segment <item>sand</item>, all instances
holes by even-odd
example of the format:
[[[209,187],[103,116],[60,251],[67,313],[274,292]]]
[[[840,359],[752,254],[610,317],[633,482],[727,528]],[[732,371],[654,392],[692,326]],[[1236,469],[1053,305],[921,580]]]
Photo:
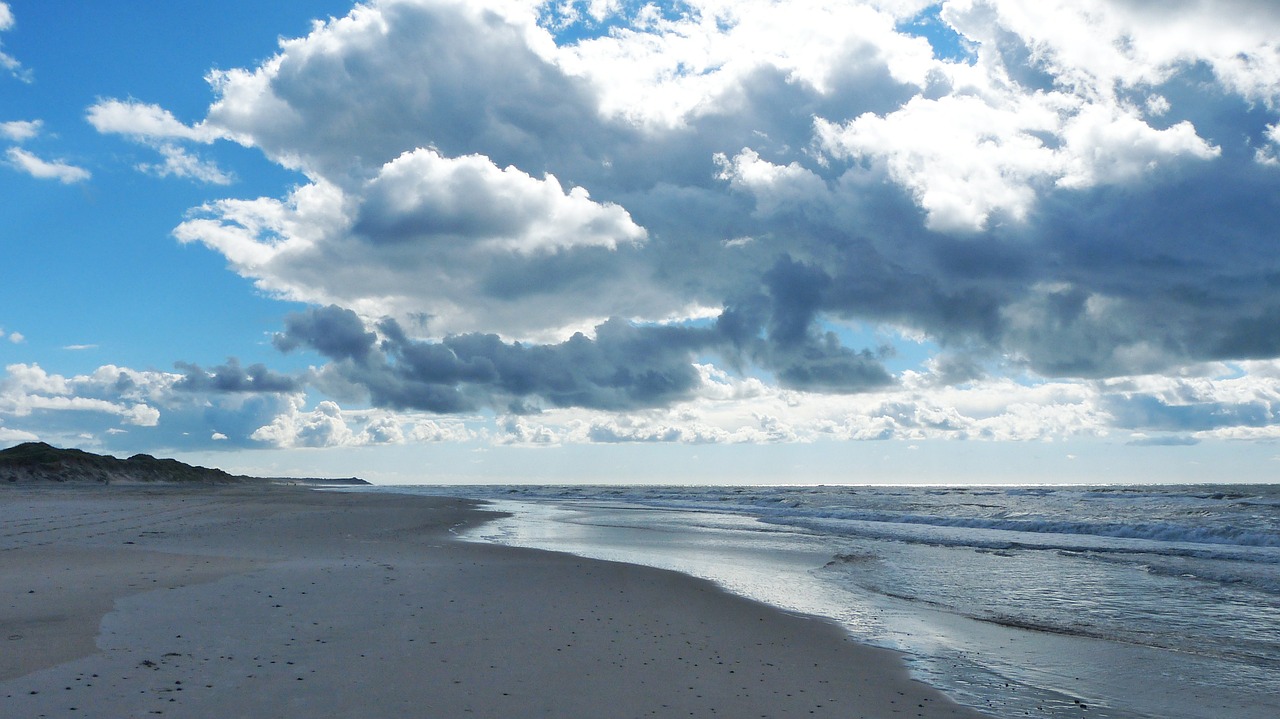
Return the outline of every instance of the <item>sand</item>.
[[[723,592],[707,582],[671,572],[545,552],[456,541],[450,530],[486,519],[472,504],[461,500],[259,487],[104,487],[0,488],[0,717],[735,717],[979,717],[908,676],[898,655],[855,643],[828,621],[788,614]]]

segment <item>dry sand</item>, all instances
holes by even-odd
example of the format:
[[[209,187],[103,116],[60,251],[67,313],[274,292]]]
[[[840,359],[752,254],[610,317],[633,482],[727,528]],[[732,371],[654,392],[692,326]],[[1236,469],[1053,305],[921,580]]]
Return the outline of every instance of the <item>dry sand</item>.
[[[407,496],[320,493],[301,489],[257,487],[0,487],[0,717],[307,717],[734,717],[979,717],[908,677],[898,655],[854,643],[827,621],[794,616],[725,593],[706,582],[670,572],[551,553],[455,541],[450,529],[485,519],[468,502]]]

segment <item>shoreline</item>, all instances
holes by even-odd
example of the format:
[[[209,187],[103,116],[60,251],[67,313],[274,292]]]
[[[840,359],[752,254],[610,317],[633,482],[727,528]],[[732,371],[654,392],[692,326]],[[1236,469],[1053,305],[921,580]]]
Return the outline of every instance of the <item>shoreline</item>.
[[[0,670],[0,707],[11,716],[295,716],[336,715],[389,716],[683,716],[982,717],[909,676],[900,655],[857,643],[831,621],[789,613],[730,594],[707,581],[669,571],[542,551],[463,542],[450,531],[485,521],[490,515],[470,500],[317,491],[284,487],[151,488],[10,488],[0,493],[0,584],[15,588],[10,602],[0,603],[0,639],[7,644]]]

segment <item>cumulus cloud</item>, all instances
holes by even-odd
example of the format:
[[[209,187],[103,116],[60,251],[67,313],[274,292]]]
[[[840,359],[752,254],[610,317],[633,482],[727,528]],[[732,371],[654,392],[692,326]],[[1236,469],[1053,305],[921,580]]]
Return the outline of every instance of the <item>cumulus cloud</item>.
[[[461,422],[442,421],[435,419],[420,419],[411,422],[407,435],[411,439],[416,442],[459,442],[466,441],[476,438],[476,433],[469,429]]]
[[[609,314],[638,312],[652,300],[671,305],[639,276],[627,277],[623,256],[632,257],[646,234],[620,206],[593,201],[581,188],[564,189],[553,175],[538,180],[514,168],[500,169],[483,156],[448,159],[424,148],[394,159],[352,194],[333,184],[319,182],[297,189],[288,200],[222,201],[206,206],[174,231],[181,242],[201,242],[225,254],[240,273],[256,278],[260,287],[292,299],[318,303],[340,303],[371,315],[430,316],[432,331],[443,333],[479,326],[517,336],[532,336],[558,326],[575,326]],[[617,294],[618,286],[635,288],[633,295]],[[331,271],[336,260],[346,271]]]
[[[645,234],[618,205],[593,203],[585,189],[576,186],[566,192],[551,174],[540,181],[511,166],[500,170],[487,158],[475,155],[447,160],[434,151],[416,149],[389,162],[369,184],[353,231],[376,242],[442,243],[452,245],[474,244],[482,253],[511,252],[528,255],[591,245],[615,250],[619,244],[639,243]]]
[[[73,184],[87,180],[91,177],[91,173],[86,169],[73,165],[61,160],[45,160],[26,150],[12,146],[6,152],[8,163],[13,167],[38,179],[53,179],[65,184]]]
[[[601,443],[605,444],[630,443],[726,444],[791,442],[811,440],[797,432],[795,427],[772,416],[752,415],[743,416],[739,425],[719,426],[700,417],[695,412],[687,411],[675,416],[604,416],[576,422],[568,426],[564,434],[567,440],[582,443]]]
[[[301,399],[296,399],[268,424],[258,428],[251,436],[252,440],[275,447],[286,448],[306,447],[317,448],[352,447],[397,444],[408,442],[460,442],[474,438],[474,433],[458,421],[441,421],[367,410],[344,410],[335,402],[328,400],[321,401],[311,410],[306,409]]]
[[[511,441],[715,441],[822,436],[853,438],[956,436],[1013,440],[1109,431],[1189,433],[1270,427],[1269,399],[1205,396],[1179,404],[1161,389],[1127,394],[1100,381],[1154,376],[1204,362],[1266,362],[1280,356],[1274,218],[1279,214],[1280,12],[1261,0],[1161,5],[1136,0],[877,2],[692,1],[677,5],[374,0],[290,40],[260,66],[212,72],[215,100],[199,122],[184,123],[159,106],[107,99],[90,108],[91,123],[173,152],[151,172],[218,177],[183,147],[217,141],[235,141],[306,177],[284,197],[225,198],[194,209],[173,234],[217,251],[266,292],[314,306],[286,320],[277,347],[315,351],[328,362],[310,379],[336,400],[397,412],[503,412]],[[293,410],[260,440],[288,446],[365,442],[338,405]],[[941,349],[913,374],[886,369],[893,348],[860,346],[840,326],[896,327]],[[749,387],[778,405],[727,423],[660,415]],[[368,438],[407,442],[413,430],[383,423]],[[798,422],[783,396],[825,409]],[[203,392],[219,373],[193,369],[182,376]],[[996,390],[1021,399],[988,411],[977,405]],[[1267,390],[1252,369],[1253,393]]]
[[[324,447],[345,446],[350,444],[354,435],[343,418],[341,409],[334,401],[322,401],[311,413],[301,414],[296,412],[278,416],[271,424],[258,429],[250,436],[254,440],[284,447]]]
[[[943,232],[975,232],[984,229],[993,214],[1022,222],[1033,209],[1041,192],[1051,186],[1080,189],[1098,184],[1125,182],[1183,156],[1204,160],[1217,156],[1219,150],[1198,136],[1190,123],[1184,122],[1165,129],[1155,130],[1132,112],[1102,105],[1089,105],[1062,93],[1012,94],[994,99],[954,94],[933,100],[918,96],[900,109],[883,117],[867,113],[840,127],[819,119],[817,129],[822,147],[837,157],[881,161],[890,177],[908,189],[926,214],[926,227]]]
[[[99,413],[114,416],[124,423],[144,427],[156,426],[160,416],[158,411],[135,395],[124,393],[115,394],[95,391],[94,380],[85,377],[69,378],[49,374],[37,365],[14,364],[6,367],[7,376],[0,383],[0,413],[22,418],[40,411],[63,412],[67,411]]]

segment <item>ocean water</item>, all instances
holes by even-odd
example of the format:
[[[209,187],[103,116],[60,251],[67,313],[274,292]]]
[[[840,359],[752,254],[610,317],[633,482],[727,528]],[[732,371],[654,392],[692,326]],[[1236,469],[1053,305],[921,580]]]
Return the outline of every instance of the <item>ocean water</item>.
[[[1280,716],[1280,485],[1191,486],[975,487],[775,486],[761,487],[577,486],[381,487],[375,490],[484,498],[512,516],[472,530],[467,539],[547,549],[668,568],[711,579],[731,591],[789,610],[832,618],[860,640],[902,651],[918,677],[995,716],[1191,719],[1273,719]]]

